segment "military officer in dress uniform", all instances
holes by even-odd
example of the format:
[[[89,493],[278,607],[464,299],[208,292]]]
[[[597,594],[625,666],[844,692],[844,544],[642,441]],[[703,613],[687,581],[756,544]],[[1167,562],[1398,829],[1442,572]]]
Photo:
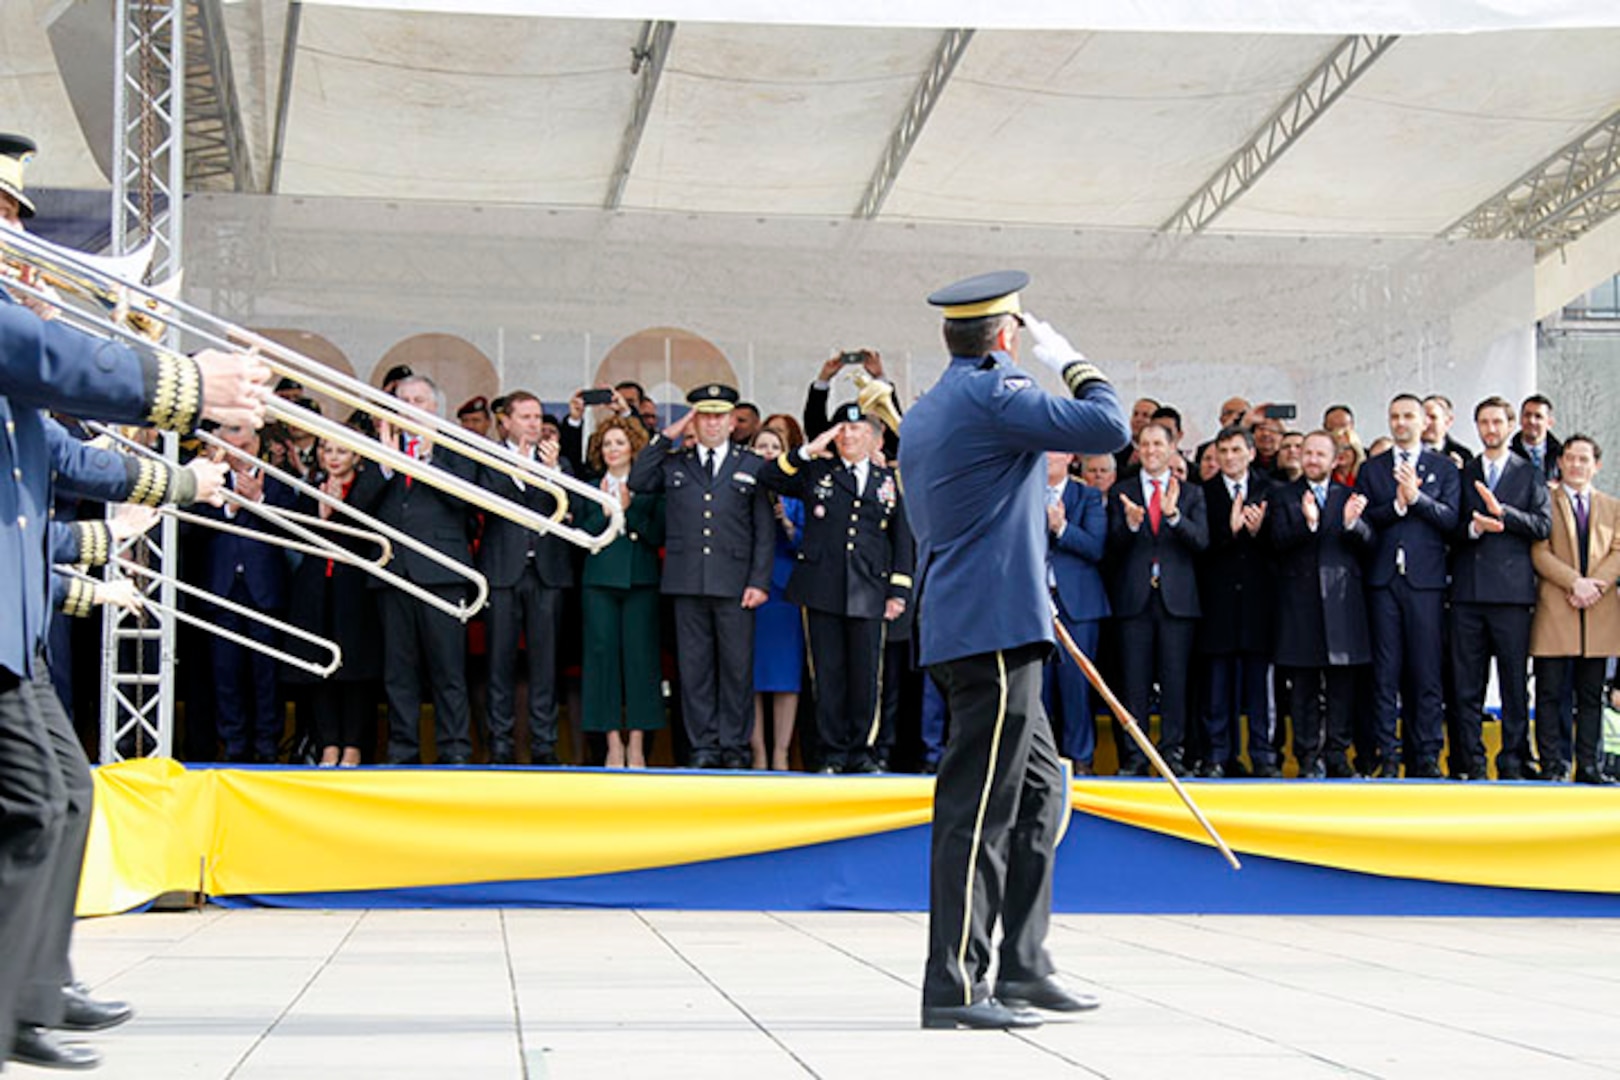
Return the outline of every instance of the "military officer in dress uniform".
[[[945,310],[944,336],[952,358],[940,380],[906,413],[900,436],[900,470],[906,481],[908,516],[918,544],[920,660],[947,699],[953,727],[937,773],[932,832],[929,953],[924,975],[922,1021],[924,1028],[1012,1028],[1041,1023],[1033,1008],[1078,1011],[1097,1007],[1096,998],[1072,993],[1058,983],[1044,943],[1049,923],[1055,846],[1067,799],[1058,755],[1041,702],[1043,662],[1053,646],[1052,607],[1046,577],[1045,450],[1111,454],[1130,439],[1126,415],[1105,376],[1045,322],[1020,314],[1019,292],[1029,275],[1012,271],[977,276],[938,291],[928,299]],[[1074,399],[1049,394],[1015,364],[1020,323],[1032,333],[1035,357],[1064,380]],[[1002,923],[998,981],[993,996],[986,982],[993,930]]]
[[[712,383],[693,390],[686,398],[693,409],[653,438],[636,458],[627,482],[633,492],[666,495],[666,554],[661,589],[674,599],[674,620],[683,712],[694,768],[747,768],[751,761],[749,738],[753,715],[753,610],[767,600],[774,552],[774,519],[766,491],[757,482],[762,459],[730,443],[736,389]],[[683,439],[689,427],[696,432],[696,445],[683,450]]]
[[[35,300],[24,306],[0,289],[0,523],[0,578],[18,586],[0,591],[0,1066],[8,1059],[49,1067],[88,1068],[100,1062],[95,1049],[60,1041],[35,1022],[70,1028],[102,1027],[127,1015],[127,1007],[92,1000],[78,989],[51,982],[44,1001],[33,1001],[33,990],[61,958],[59,929],[70,922],[73,894],[62,895],[73,853],[68,838],[71,793],[64,780],[77,769],[89,788],[84,758],[60,759],[51,708],[61,711],[42,659],[49,605],[66,601],[48,571],[47,533],[53,481],[61,453],[44,410],[55,407],[88,417],[190,431],[201,412],[226,422],[261,421],[268,369],[261,362],[209,351],[194,360],[162,352],[138,353],[123,345],[93,338],[41,317],[50,311]],[[17,229],[35,210],[24,191],[23,166],[36,147],[29,139],[0,135],[0,227]],[[158,473],[136,466],[134,483],[158,484]],[[174,473],[163,472],[164,487],[184,482]],[[125,464],[107,462],[130,483]],[[95,545],[96,530],[85,531],[86,544]]]
[[[883,427],[878,417],[864,415],[854,403],[839,408],[834,424],[812,442],[765,465],[760,474],[761,484],[804,501],[806,511],[803,540],[785,597],[804,608],[824,773],[868,773],[881,771],[872,750],[879,731],[881,671],[887,625],[902,615],[910,595],[913,552],[895,471],[872,460],[873,451],[882,445]],[[823,457],[836,439],[837,455]]]

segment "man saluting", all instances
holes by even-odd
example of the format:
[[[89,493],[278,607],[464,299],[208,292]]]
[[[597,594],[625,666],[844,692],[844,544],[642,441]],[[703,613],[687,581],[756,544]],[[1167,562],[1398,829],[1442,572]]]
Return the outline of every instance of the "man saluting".
[[[1021,313],[1018,291],[1029,282],[1025,272],[1007,271],[978,276],[937,291],[928,300],[943,309],[950,364],[935,386],[908,411],[902,426],[900,463],[918,555],[920,659],[948,702],[954,725],[936,781],[932,836],[929,953],[924,977],[922,1023],[927,1028],[1003,1028],[1035,1026],[1042,1021],[1032,1008],[1078,1011],[1097,1007],[1096,998],[1072,993],[1059,984],[1044,944],[1050,916],[1054,850],[1066,799],[1059,760],[1041,703],[1042,663],[1055,642],[1046,579],[1045,450],[1108,454],[1127,444],[1130,433],[1120,402],[1102,374],[1049,325]],[[1015,364],[1020,325],[1031,331],[1035,357],[1061,376],[1074,398],[1049,394]],[[986,985],[992,932],[999,919],[1003,930],[996,994]],[[986,597],[990,581],[1000,590]]]

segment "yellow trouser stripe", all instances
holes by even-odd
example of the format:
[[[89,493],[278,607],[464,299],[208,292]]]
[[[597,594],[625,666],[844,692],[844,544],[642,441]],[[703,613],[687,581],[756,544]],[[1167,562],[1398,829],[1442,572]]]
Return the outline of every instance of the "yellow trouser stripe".
[[[959,971],[964,990],[964,1005],[972,1005],[972,982],[968,976],[965,961],[971,930],[977,857],[981,843],[983,826],[992,789],[1005,717],[1009,690],[1003,653],[998,649],[997,654],[999,698],[997,715],[991,741],[985,777],[976,818],[966,875],[963,920],[957,956]]]
[[[887,622],[880,629],[880,643],[876,682],[876,703],[869,731],[866,740],[866,745],[869,749],[874,745],[880,730],[883,702],[883,684],[884,664],[886,649],[886,640]]]

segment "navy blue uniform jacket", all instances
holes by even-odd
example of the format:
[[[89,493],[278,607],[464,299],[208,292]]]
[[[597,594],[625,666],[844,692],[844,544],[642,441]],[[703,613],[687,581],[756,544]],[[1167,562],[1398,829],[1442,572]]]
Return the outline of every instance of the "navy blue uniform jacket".
[[[1046,582],[1045,450],[1061,450],[1085,454],[1111,453],[1129,441],[1128,420],[1112,387],[1098,380],[1082,386],[1076,399],[1045,392],[1003,352],[983,358],[953,358],[940,380],[905,413],[900,436],[900,469],[909,521],[917,543],[919,660],[928,665],[1038,642],[1053,643],[1051,601]]]

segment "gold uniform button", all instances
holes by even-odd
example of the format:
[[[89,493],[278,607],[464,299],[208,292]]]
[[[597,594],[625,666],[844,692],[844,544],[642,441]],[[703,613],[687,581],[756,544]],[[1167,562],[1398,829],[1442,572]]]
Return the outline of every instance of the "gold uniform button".
[[[712,493],[704,493],[704,501],[712,501]]]
[[[857,498],[857,499],[853,500],[853,506],[857,508],[861,507],[861,500]]]
[[[703,554],[708,556],[711,552],[711,549],[707,546],[703,548]]]
[[[857,536],[857,528],[851,527],[848,531],[848,535],[852,537]]]
[[[712,518],[712,511],[706,510],[705,510],[704,515],[705,519]]]
[[[703,535],[707,537],[712,536],[712,530],[706,528],[703,531]]]
[[[848,543],[846,546],[846,550],[851,551],[855,550],[855,545],[852,543]]]

